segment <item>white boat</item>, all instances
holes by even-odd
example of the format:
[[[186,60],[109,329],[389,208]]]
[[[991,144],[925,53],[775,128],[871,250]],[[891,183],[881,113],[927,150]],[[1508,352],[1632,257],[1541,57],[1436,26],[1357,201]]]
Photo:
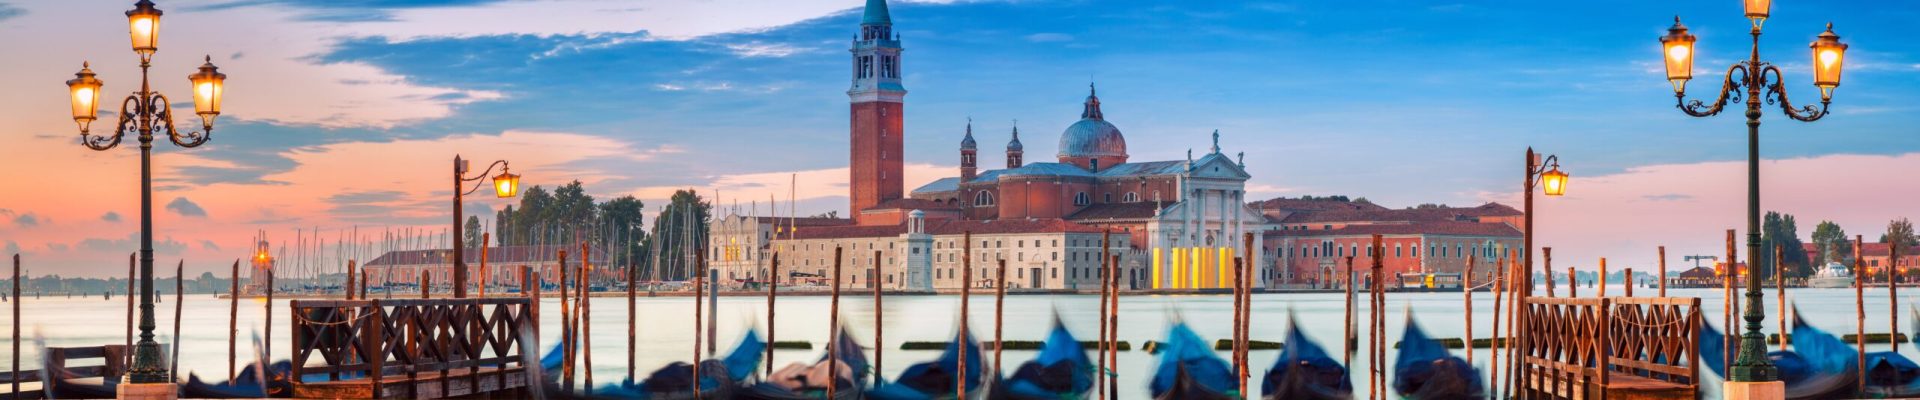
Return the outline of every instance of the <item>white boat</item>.
[[[1816,273],[1814,277],[1810,278],[1807,285],[1812,288],[1847,288],[1852,286],[1854,282],[1854,278],[1850,274],[1849,268],[1842,264],[1835,262],[1830,262]]]

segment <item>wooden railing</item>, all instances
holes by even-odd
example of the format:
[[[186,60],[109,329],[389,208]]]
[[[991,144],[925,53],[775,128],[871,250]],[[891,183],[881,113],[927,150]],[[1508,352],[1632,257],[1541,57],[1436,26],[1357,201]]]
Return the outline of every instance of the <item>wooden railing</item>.
[[[1521,337],[1523,397],[1572,399],[1608,397],[1608,393],[1633,392],[1693,392],[1698,388],[1698,337],[1701,320],[1698,298],[1562,298],[1530,297],[1524,301],[1526,315]]]
[[[484,299],[293,300],[293,377],[297,397],[419,398],[444,397],[510,389],[533,381],[529,377],[505,375],[530,373],[522,356],[536,341],[531,302],[525,298],[496,298]],[[321,365],[307,365],[317,358]]]

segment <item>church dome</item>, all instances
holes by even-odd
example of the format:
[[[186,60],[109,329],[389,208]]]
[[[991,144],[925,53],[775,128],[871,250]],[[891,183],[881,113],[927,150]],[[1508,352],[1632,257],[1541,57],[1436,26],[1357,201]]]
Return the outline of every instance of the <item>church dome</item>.
[[[1082,119],[1067,127],[1060,138],[1058,157],[1065,158],[1127,157],[1125,139],[1118,128],[1104,119],[1097,96],[1090,86],[1090,93],[1086,101]]]
[[[1119,129],[1112,124],[1102,119],[1087,118],[1070,125],[1062,134],[1059,145],[1061,157],[1124,157],[1127,153],[1125,141]]]

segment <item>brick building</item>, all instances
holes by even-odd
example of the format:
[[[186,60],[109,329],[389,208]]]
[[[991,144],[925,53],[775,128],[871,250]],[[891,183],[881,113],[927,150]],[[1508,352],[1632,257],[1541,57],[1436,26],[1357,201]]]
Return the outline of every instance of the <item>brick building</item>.
[[[1274,199],[1253,204],[1272,221],[1273,230],[1266,233],[1263,248],[1279,267],[1269,270],[1266,278],[1283,285],[1322,285],[1343,280],[1346,257],[1353,257],[1356,271],[1369,269],[1375,257],[1380,257],[1385,271],[1390,274],[1437,273],[1472,273],[1476,280],[1499,267],[1497,263],[1513,250],[1513,255],[1523,257],[1523,213],[1506,205],[1491,203],[1476,207],[1433,207],[1406,209],[1391,209],[1368,203],[1339,200]],[[1383,254],[1375,254],[1370,248],[1374,234],[1383,235]]]

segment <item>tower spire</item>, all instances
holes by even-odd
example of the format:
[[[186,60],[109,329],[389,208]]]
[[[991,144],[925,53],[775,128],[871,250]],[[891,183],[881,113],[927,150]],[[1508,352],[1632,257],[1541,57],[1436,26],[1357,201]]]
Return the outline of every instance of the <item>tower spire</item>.
[[[1013,120],[1012,137],[1006,148],[1007,160],[1007,168],[1011,169],[1015,168],[1019,168],[1023,166],[1023,160],[1024,146],[1020,141],[1018,135],[1017,119]]]
[[[887,2],[884,0],[868,0],[865,6],[861,25],[892,25]]]
[[[1100,107],[1100,103],[1097,97],[1097,90],[1094,84],[1090,82],[1089,87],[1090,93],[1085,102],[1085,107],[1082,115],[1082,119],[1093,119],[1100,120],[1104,119]]]

